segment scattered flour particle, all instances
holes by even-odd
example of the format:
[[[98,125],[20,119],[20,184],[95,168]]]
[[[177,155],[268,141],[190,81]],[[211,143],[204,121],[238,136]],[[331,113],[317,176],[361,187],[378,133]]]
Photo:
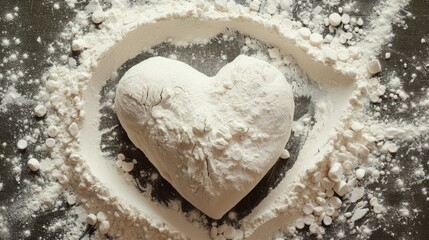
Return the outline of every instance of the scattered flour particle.
[[[17,59],[17,55],[16,54],[12,54],[9,56],[9,60],[12,61],[16,61]]]
[[[359,25],[357,26],[363,26],[364,24],[364,22],[362,18],[359,18],[357,22],[355,22]]]
[[[349,198],[351,202],[356,202],[362,198],[365,194],[365,192],[364,188],[360,187],[361,188],[355,188],[352,190],[350,198]]]
[[[84,48],[84,44],[86,44],[82,41],[84,40],[78,39],[74,40],[73,39],[71,47],[73,51],[82,51]]]
[[[233,211],[230,211],[228,214],[228,218],[233,220],[236,219],[237,219],[237,213]]]
[[[9,40],[5,38],[5,39],[2,40],[1,45],[2,47],[6,47],[10,46],[10,40]]]
[[[122,161],[121,164],[121,169],[122,167],[123,171],[128,172],[132,171],[132,170],[134,167],[134,163],[132,162],[128,162]]]
[[[351,161],[347,160],[342,163],[343,168],[347,171],[352,169],[353,167],[353,163]]]
[[[399,213],[401,217],[409,217],[410,215],[410,211],[408,209],[404,208],[403,208],[399,210]]]
[[[298,218],[295,222],[295,224],[296,228],[301,229],[303,229],[305,226],[304,220],[302,218]]]
[[[122,161],[126,159],[125,155],[121,153],[119,153],[117,157],[118,159],[118,160]]]
[[[76,137],[79,133],[79,129],[78,125],[74,122],[73,123],[69,125],[68,130],[70,134],[74,137]]]
[[[373,212],[377,214],[381,213],[383,209],[383,207],[379,204],[375,204],[373,207]]]
[[[423,44],[427,42],[426,41],[423,37],[421,40],[422,45]]]
[[[27,166],[33,171],[38,171],[40,168],[40,164],[38,160],[34,158],[32,158],[27,162]]]
[[[228,226],[223,233],[223,236],[227,239],[233,239],[235,236],[236,232],[235,228],[231,227],[233,226]]]
[[[386,53],[385,54],[385,59],[390,59],[391,55],[391,54],[392,53],[388,52]]]
[[[355,210],[351,218],[350,219],[351,222],[354,222],[360,219],[366,215],[368,213],[369,209],[367,208],[358,208],[360,209],[355,209]]]
[[[14,18],[13,14],[12,13],[8,13],[5,15],[5,19],[8,21],[12,21]]]
[[[250,3],[249,8],[254,11],[258,11],[260,7],[261,3],[261,1],[259,0],[254,0]]]
[[[43,105],[37,105],[34,110],[34,112],[37,117],[41,117],[45,116],[45,115],[47,112],[47,110],[45,106]]]
[[[96,216],[98,221],[100,221],[100,222],[108,219],[106,214],[102,211],[101,211],[99,212],[98,212]]]
[[[314,223],[310,225],[309,229],[311,233],[316,234],[320,232],[319,226],[315,223]]]
[[[340,196],[344,196],[346,194],[350,191],[350,187],[349,186],[345,181],[342,180],[340,181],[336,184],[335,184],[334,188],[333,188],[336,193]]]
[[[55,126],[49,126],[47,130],[47,135],[48,133],[49,137],[53,138],[57,136],[58,135],[58,131],[59,131],[57,127]]]
[[[340,239],[345,238],[345,232],[344,231],[340,231],[337,233],[337,237]]]
[[[302,209],[302,211],[306,214],[310,214],[312,213],[314,209],[312,205],[310,204],[306,204]]]
[[[332,207],[325,207],[325,211],[326,215],[331,216],[333,216],[335,213],[335,209]]]
[[[41,37],[39,37],[41,36],[37,37],[36,41],[40,44],[42,43]]]
[[[333,207],[334,209],[338,209],[342,206],[342,202],[340,198],[333,196],[335,197],[331,197],[329,200],[329,205]]]
[[[336,182],[340,180],[342,180],[341,179],[343,175],[343,168],[341,164],[337,162],[338,163],[334,163],[329,170],[328,175],[328,176],[332,181]]]
[[[74,205],[76,202],[76,197],[73,195],[69,195],[67,198],[67,203],[70,205]]]
[[[298,32],[300,36],[304,39],[309,39],[311,35],[311,31],[307,28],[305,27],[301,27],[303,28],[298,29]]]
[[[0,191],[2,191],[4,186],[4,184],[2,183],[0,183]]]
[[[219,226],[218,230],[219,234],[223,234],[226,229],[228,226],[229,225],[223,224],[220,226]]]
[[[18,149],[22,150],[26,149],[28,145],[27,141],[22,139],[21,141],[20,139],[17,143],[17,145]]]
[[[366,173],[366,171],[364,169],[360,168],[356,170],[356,174],[355,174],[357,179],[360,180],[362,180],[364,177]]]
[[[325,216],[323,219],[323,223],[328,226],[332,224],[332,218],[329,216]]]
[[[327,34],[324,39],[325,42],[327,43],[331,43],[333,41],[334,37],[332,35],[328,34]]]
[[[419,177],[424,177],[425,175],[425,173],[423,169],[416,169],[414,172],[414,174],[415,176],[421,178]]]
[[[24,237],[28,237],[27,238],[31,236],[31,234],[30,230],[25,230],[23,233]]]
[[[343,24],[349,24],[350,23],[350,19],[351,19],[349,15],[348,14],[344,14],[341,16],[341,20]]]
[[[53,148],[55,146],[56,142],[56,140],[52,138],[47,138],[49,139],[46,139],[45,143],[46,147],[51,148]]]
[[[320,216],[323,212],[324,211],[324,207],[320,206],[318,206],[314,208],[314,211],[313,211],[316,216]]]
[[[55,49],[52,45],[48,47],[48,52],[49,54],[53,54],[55,51]]]
[[[97,216],[95,214],[91,213],[87,215],[86,219],[86,223],[90,225],[95,225],[97,222]]]
[[[277,59],[281,58],[281,54],[279,49],[277,48],[271,48],[269,49],[268,50],[269,56],[273,59]]]
[[[156,173],[151,174],[151,180],[153,181],[157,180],[159,176],[158,173],[154,172]]]
[[[304,222],[306,225],[310,225],[315,222],[315,217],[312,215],[306,215],[304,218]]]
[[[214,239],[218,234],[218,228],[216,226],[212,226],[210,230],[210,236]]]
[[[14,74],[13,73],[10,77],[11,81],[16,82],[18,80],[18,76]]]
[[[369,62],[368,61],[367,68],[368,72],[373,75],[378,73],[381,72],[381,65],[378,59],[374,59]]]
[[[342,20],[342,17],[337,13],[333,13],[329,15],[329,24],[335,27],[341,24]]]
[[[60,7],[59,3],[54,3],[53,6],[54,9],[58,10]]]
[[[106,220],[105,221],[101,221],[98,228],[99,228],[100,233],[104,234],[108,232],[110,228],[110,222]]]
[[[290,154],[288,150],[286,149],[284,149],[281,154],[280,157],[280,158],[284,159],[288,159],[290,156]]]
[[[387,147],[386,145],[388,151],[391,153],[396,153],[398,151],[398,147],[397,145],[393,143],[389,143],[388,145],[387,143]]]
[[[360,122],[353,121],[351,125],[351,129],[355,132],[359,132],[362,131],[363,127],[364,128],[363,124],[359,123]]]
[[[104,21],[106,17],[106,13],[102,10],[101,9],[99,10],[94,11],[91,17],[91,19],[95,24],[99,24]]]
[[[369,200],[371,201],[369,201],[371,206],[376,206],[374,205],[378,204],[378,199],[374,197]]]
[[[397,77],[393,77],[389,82],[389,86],[393,88],[399,88],[401,85],[401,80]]]
[[[335,185],[336,184],[329,179],[330,178],[324,177],[321,181],[321,185],[325,190],[329,190],[333,188]]]
[[[372,178],[377,179],[378,179],[380,175],[380,171],[376,169],[374,169],[373,171],[372,169],[371,176]]]
[[[320,46],[323,42],[323,36],[321,34],[317,33],[314,33],[310,35],[310,43],[314,46]]]
[[[274,4],[272,3],[268,5],[267,8],[267,12],[272,15],[276,13],[277,11],[277,6]]]
[[[57,81],[49,80],[46,82],[46,86],[45,86],[47,91],[49,92],[53,92],[54,90],[58,89],[58,83]]]

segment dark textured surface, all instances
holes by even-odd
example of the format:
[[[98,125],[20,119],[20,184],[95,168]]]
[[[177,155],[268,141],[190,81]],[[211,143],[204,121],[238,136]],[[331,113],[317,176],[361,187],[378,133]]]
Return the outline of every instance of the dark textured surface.
[[[5,74],[6,70],[19,69],[25,72],[25,76],[19,79],[16,85],[17,90],[30,99],[38,90],[38,85],[34,83],[27,83],[32,79],[38,79],[49,64],[46,60],[50,57],[55,58],[61,55],[60,51],[51,56],[47,54],[47,45],[57,39],[59,33],[63,30],[67,23],[73,19],[74,11],[66,7],[66,3],[61,3],[59,10],[54,9],[52,1],[26,0],[1,0],[1,6],[0,14],[2,18],[6,12],[14,12],[13,8],[19,6],[19,17],[9,23],[0,19],[0,39],[18,37],[22,43],[16,47],[13,43],[8,49],[0,48],[0,60],[18,48],[20,53],[28,53],[29,59],[22,62],[16,62],[4,63],[0,65],[0,73]],[[429,63],[429,55],[428,44],[424,45],[420,43],[420,39],[424,37],[429,42],[429,2],[422,0],[413,0],[406,10],[413,14],[414,18],[406,18],[407,28],[395,27],[394,31],[396,35],[391,43],[391,47],[385,46],[381,58],[385,74],[394,71],[404,80],[405,90],[415,92],[411,96],[411,101],[419,101],[421,95],[425,93],[421,88],[428,87],[428,67],[416,71],[412,65],[424,65]],[[429,203],[421,192],[423,186],[429,187],[427,180],[410,187],[406,195],[396,190],[393,179],[384,186],[376,185],[368,187],[379,187],[386,188],[386,200],[389,205],[400,207],[401,202],[408,201],[411,205],[423,210],[412,222],[398,217],[398,221],[389,223],[388,230],[393,229],[395,236],[389,234],[382,222],[380,228],[374,232],[371,239],[429,239]],[[36,155],[31,146],[25,151],[20,152],[15,149],[15,142],[26,133],[25,124],[16,120],[28,118],[32,113],[33,105],[14,106],[8,107],[9,111],[5,113],[0,112],[0,143],[7,142],[9,147],[0,147],[0,154],[7,156],[21,156],[26,159],[31,155]],[[61,238],[60,231],[49,234],[45,227],[67,213],[67,205],[58,210],[41,213],[30,219],[16,219],[12,216],[4,216],[13,221],[9,230],[14,233],[14,239],[23,239],[22,231],[26,229],[32,229],[32,236],[28,239],[48,239]],[[19,202],[19,187],[10,171],[11,165],[0,158],[0,182],[7,183],[0,193],[0,206],[8,206],[12,198]],[[408,156],[413,155],[428,159],[429,155],[428,151],[424,152],[412,151],[411,146],[401,146],[400,150],[407,153],[400,157],[401,161],[410,165],[404,167],[412,169],[412,161],[408,161]],[[371,11],[375,1],[364,0],[357,6],[361,10],[362,16]],[[255,204],[257,196],[263,196],[267,194],[268,188],[264,188],[264,180],[259,187],[260,194],[253,193],[255,197],[247,197],[243,202],[250,201],[250,205]],[[391,108],[384,112],[397,117],[411,116],[412,112],[396,113]],[[35,175],[23,167],[22,179],[32,180]],[[0,82],[1,92],[11,84],[4,78]],[[245,209],[246,204],[242,204],[241,208],[237,206],[239,213],[245,214],[250,209]],[[392,52],[392,57],[388,60],[384,60],[384,52]],[[41,120],[29,118],[33,126],[39,124]],[[411,73],[417,73],[417,78],[411,82]],[[385,81],[389,81],[389,74],[380,76]],[[42,41],[41,45],[35,40],[40,36]],[[172,191],[172,198],[179,197]],[[408,69],[403,68],[404,63],[408,64]],[[82,6],[86,3],[80,3],[76,6]],[[428,114],[426,111],[416,114]],[[428,172],[428,163],[424,168]],[[165,186],[154,186],[161,189]]]

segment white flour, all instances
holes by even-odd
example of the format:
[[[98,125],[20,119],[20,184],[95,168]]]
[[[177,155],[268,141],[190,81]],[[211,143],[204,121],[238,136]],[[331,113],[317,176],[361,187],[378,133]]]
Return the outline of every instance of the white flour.
[[[383,70],[380,62],[374,58],[392,37],[392,25],[402,20],[399,14],[409,1],[382,1],[375,6],[376,13],[367,24],[353,10],[353,3],[346,4],[334,12],[324,11],[323,7],[339,5],[339,1],[326,1],[326,5],[314,6],[304,1],[249,1],[248,7],[224,0],[207,3],[200,1],[149,1],[148,5],[129,5],[126,1],[112,0],[110,8],[103,8],[95,1],[79,12],[64,35],[70,38],[71,49],[80,54],[78,60],[64,56],[65,64],[56,64],[42,77],[45,85],[36,99],[39,104],[33,113],[38,117],[46,116],[46,127],[28,134],[27,145],[37,144],[39,150],[51,152],[50,158],[41,159],[30,156],[26,161],[32,170],[39,172],[46,179],[26,183],[29,199],[24,204],[28,216],[35,211],[61,207],[60,197],[72,208],[69,218],[48,227],[53,230],[66,227],[65,238],[78,240],[86,223],[95,227],[100,238],[105,234],[122,239],[264,239],[288,236],[307,236],[302,231],[321,237],[334,224],[346,226],[346,231],[334,228],[332,237],[342,238],[354,233],[365,239],[372,231],[369,224],[355,226],[355,222],[371,214],[378,216],[394,211],[383,205],[381,191],[365,187],[367,183],[383,183],[383,175],[401,173],[400,163],[395,156],[401,152],[401,142],[414,141],[418,149],[427,148],[428,125],[424,115],[416,117],[416,125],[382,119],[385,98],[400,99],[395,107],[403,111],[416,105],[404,103],[410,96],[403,90],[400,79],[392,77],[388,85],[382,85],[377,77],[371,76]],[[231,29],[247,35],[241,52],[268,62],[282,73],[281,82],[258,88],[246,88],[238,95],[230,95],[230,99],[253,96],[240,111],[217,112],[214,103],[196,112],[215,116],[191,116],[183,101],[171,100],[175,107],[167,104],[169,91],[153,90],[154,102],[161,96],[168,108],[152,107],[152,117],[168,114],[165,108],[187,118],[176,125],[188,127],[191,139],[207,129],[207,118],[211,128],[219,144],[214,144],[204,137],[198,137],[203,153],[188,157],[190,146],[178,148],[171,133],[176,126],[166,126],[168,137],[161,138],[158,134],[131,134],[133,122],[123,119],[121,111],[126,110],[125,116],[136,115],[141,104],[128,108],[129,101],[116,101],[116,109],[122,124],[135,144],[145,152],[163,176],[187,199],[210,216],[219,218],[241,199],[269,169],[280,155],[287,156],[282,150],[292,129],[292,135],[301,141],[298,151],[292,152],[293,166],[281,175],[281,180],[249,214],[237,218],[237,212],[230,211],[222,222],[214,222],[195,210],[185,211],[177,200],[162,205],[150,197],[152,186],[138,186],[130,173],[139,161],[125,161],[126,156],[119,154],[116,164],[122,171],[118,172],[102,150],[104,138],[115,138],[115,132],[98,130],[104,116],[99,109],[112,109],[114,93],[106,93],[107,101],[100,94],[107,81],[118,74],[117,70],[129,59],[133,59],[142,52],[153,53],[156,46],[164,42],[177,46],[191,46],[210,43],[210,39],[223,34],[219,42],[224,43],[233,36]],[[249,157],[249,161],[262,160],[260,167],[253,164],[217,165],[223,171],[209,175],[208,161],[196,162],[185,170],[182,166],[164,165],[166,157],[176,156],[179,162],[210,157],[217,160]],[[309,96],[315,109],[304,113],[291,124],[275,121],[283,114],[292,114],[293,108],[288,84],[285,79],[292,85],[295,99]],[[211,78],[183,67],[184,75],[213,81],[214,86],[224,81],[221,89],[235,88],[232,70]],[[223,119],[250,120],[239,126],[249,127],[248,136],[230,143],[228,139],[234,139],[230,127],[220,127]],[[33,103],[21,97],[12,86],[1,104],[2,111],[7,111],[7,105],[17,101],[26,104]],[[421,158],[416,158],[412,175],[417,182],[426,178]],[[18,181],[22,170],[17,163],[21,159],[7,159],[12,164]],[[8,220],[0,216],[0,231],[6,236],[10,236],[7,230]],[[135,91],[140,85],[120,86],[117,93]],[[147,138],[164,142],[155,153]],[[252,107],[252,101],[264,100],[271,108]],[[210,101],[223,99],[189,95],[195,101]],[[217,156],[203,149],[217,147],[226,154]],[[404,217],[410,217],[409,207],[405,204],[398,213]],[[272,123],[267,125],[252,122],[254,115]],[[184,170],[189,180],[177,182],[184,177],[169,176]],[[213,203],[204,202],[210,194],[219,194]],[[158,178],[156,173],[148,173],[154,186]],[[428,100],[420,102],[416,108],[426,109]],[[14,82],[19,74],[9,73],[7,78]],[[293,6],[303,9],[293,18]],[[200,177],[193,174],[201,169],[208,173]],[[395,184],[405,189],[403,179],[399,178]],[[267,66],[272,73],[270,77],[279,75],[276,69]],[[220,206],[215,212],[204,204]],[[256,66],[250,72],[238,71],[245,76],[257,70]],[[225,99],[224,106],[239,102]],[[167,123],[156,122],[157,131]],[[196,93],[208,93],[207,89],[195,89]],[[249,119],[239,115],[251,111]],[[147,116],[137,116],[133,120],[144,120]],[[14,203],[10,209],[17,209],[21,203]],[[164,150],[170,151],[168,156],[160,156]],[[13,15],[5,17],[9,21],[14,21]],[[67,1],[70,7],[77,1]],[[146,189],[143,195],[137,187]],[[77,216],[74,225],[71,216]],[[221,91],[212,94],[227,94]]]

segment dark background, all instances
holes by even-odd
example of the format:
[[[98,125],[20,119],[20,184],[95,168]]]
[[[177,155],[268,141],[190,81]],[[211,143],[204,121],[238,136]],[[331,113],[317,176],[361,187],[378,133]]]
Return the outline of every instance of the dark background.
[[[48,54],[47,49],[49,44],[60,39],[59,35],[64,29],[68,22],[73,20],[75,14],[73,9],[68,8],[64,2],[59,2],[61,9],[54,9],[52,1],[36,0],[1,0],[0,41],[5,37],[12,42],[8,48],[0,47],[0,59],[7,58],[12,52],[27,53],[29,56],[27,60],[4,63],[0,63],[0,73],[5,76],[0,82],[0,91],[4,92],[12,83],[7,77],[6,71],[11,69],[15,72],[23,71],[24,75],[15,84],[16,89],[30,100],[38,91],[39,84],[33,81],[40,78],[42,74],[50,64],[49,58],[57,59],[63,54],[69,55],[67,40],[61,40],[53,45],[56,49],[55,54]],[[405,17],[406,27],[402,25],[395,26],[394,30],[395,36],[390,46],[385,46],[379,58],[382,62],[383,68],[382,81],[388,82],[392,71],[403,80],[405,90],[411,95],[410,101],[418,102],[426,93],[425,89],[429,86],[428,80],[429,54],[428,44],[421,44],[422,37],[429,43],[429,1],[415,0],[403,11],[410,11],[414,17]],[[402,218],[395,215],[385,216],[386,220],[377,220],[371,217],[371,225],[380,224],[379,228],[372,234],[371,239],[429,239],[429,202],[422,192],[422,187],[429,187],[428,180],[414,182],[408,186],[406,192],[399,191],[394,183],[396,176],[386,176],[383,184],[379,183],[368,186],[369,189],[381,188],[385,198],[385,206],[400,209],[402,202],[408,202],[412,218]],[[4,188],[0,193],[0,206],[9,206],[12,198],[17,202],[22,196],[22,192],[11,171],[11,167],[6,158],[16,157],[26,159],[34,152],[31,146],[25,151],[17,151],[15,145],[17,140],[26,135],[28,131],[24,126],[39,124],[41,120],[29,118],[32,114],[34,105],[30,104],[18,105],[9,105],[7,113],[0,111],[0,144],[4,142],[8,143],[7,147],[0,147],[0,153],[7,157],[0,158],[0,182],[4,183]],[[4,215],[12,225],[8,227],[9,231],[15,233],[13,239],[23,239],[22,231],[26,229],[31,229],[32,235],[29,239],[52,239],[61,237],[61,231],[50,233],[44,228],[67,214],[68,205],[58,209],[38,214],[30,219],[20,219]],[[413,156],[423,159],[425,171],[428,174],[428,150],[418,151],[414,150],[414,146],[401,144],[401,148],[397,157],[401,162],[405,172],[411,172],[415,167],[410,159]],[[360,2],[357,6],[361,11],[363,17],[372,11],[375,1],[365,0]],[[394,109],[385,110],[386,116],[411,119],[414,112],[396,113]],[[14,11],[14,7],[19,7],[18,16],[11,22],[4,21],[4,14]],[[24,167],[21,179],[32,180],[35,176]],[[384,59],[384,52],[392,52],[392,57],[388,60]],[[18,46],[14,42],[13,37],[19,38],[21,42]],[[86,2],[80,2],[75,6],[79,8],[85,6]],[[417,78],[411,82],[411,73],[417,73]],[[336,230],[327,228],[328,236]],[[417,213],[413,213],[412,208],[422,210]],[[423,66],[421,70],[416,70],[415,66]],[[382,103],[389,103],[390,99],[385,99]],[[428,114],[427,110],[416,114]],[[40,43],[36,42],[38,37],[42,38]],[[403,67],[404,63],[408,64],[407,68]],[[366,223],[364,218],[360,223]],[[62,49],[61,44],[67,46]],[[0,93],[0,100],[4,96]],[[30,119],[24,123],[23,119]],[[396,212],[390,208],[389,212]]]

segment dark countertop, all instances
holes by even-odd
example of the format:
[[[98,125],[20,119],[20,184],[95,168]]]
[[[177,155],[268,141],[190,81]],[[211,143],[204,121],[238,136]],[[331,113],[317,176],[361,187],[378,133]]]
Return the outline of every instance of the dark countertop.
[[[64,2],[60,2],[60,9],[54,9],[51,1],[17,0],[3,0],[2,5],[0,25],[0,42],[4,37],[13,41],[14,36],[22,42],[18,45],[12,43],[9,48],[0,47],[0,59],[4,59],[15,51],[21,54],[28,53],[28,60],[4,63],[0,64],[0,74],[7,75],[7,69],[16,72],[22,71],[25,75],[19,79],[15,85],[18,92],[30,100],[38,91],[38,84],[31,80],[40,79],[41,75],[50,65],[48,58],[56,59],[63,54],[71,53],[58,51],[50,56],[47,52],[48,45],[58,39],[58,34],[62,32],[68,22],[73,20],[74,10],[68,8]],[[392,71],[404,81],[404,89],[410,93],[410,101],[418,102],[429,87],[428,75],[429,65],[429,2],[425,0],[415,0],[403,11],[409,11],[414,17],[405,17],[406,29],[400,26],[394,28],[395,36],[390,46],[384,46],[380,57],[383,67],[382,81],[387,82]],[[409,183],[405,192],[400,192],[394,184],[395,176],[386,176],[386,185],[374,184],[367,188],[384,188],[384,193],[387,206],[399,208],[404,201],[410,204],[409,209],[419,209],[419,213],[411,212],[414,217],[409,219],[396,216],[386,216],[387,221],[374,220],[371,216],[371,221],[379,221],[381,227],[373,232],[371,239],[429,239],[429,203],[427,195],[422,194],[422,188],[429,187],[428,179]],[[39,125],[41,120],[32,118],[34,104],[27,104],[21,105],[14,104],[7,106],[7,112],[0,111],[0,144],[6,142],[8,146],[0,146],[0,166],[0,183],[4,183],[4,188],[0,192],[0,206],[7,208],[13,205],[19,210],[18,199],[25,197],[25,192],[15,180],[10,162],[14,156],[20,159],[27,159],[30,155],[40,156],[44,153],[35,153],[31,146],[25,151],[18,151],[15,146],[17,141],[28,133],[27,125]],[[9,230],[12,234],[12,239],[23,239],[22,231],[31,229],[32,235],[29,239],[52,239],[61,238],[61,230],[53,232],[48,232],[46,226],[67,215],[68,205],[63,207],[40,213],[31,218],[19,219],[12,216],[3,216],[9,220]],[[412,156],[423,159],[425,172],[429,173],[429,148],[418,152],[414,146],[401,145],[400,152],[397,156],[404,168],[404,172],[412,172],[413,166]],[[389,109],[384,112],[387,116],[408,119],[414,112],[396,113],[394,109]],[[358,5],[362,13],[371,11],[372,0],[359,1]],[[6,22],[3,17],[5,13],[14,12],[14,7],[19,7],[18,16],[12,22]],[[21,160],[23,168],[21,179],[34,180],[34,174],[29,172],[25,166],[25,161]],[[0,80],[0,92],[4,93],[12,83],[6,77]],[[390,52],[393,56],[388,60],[384,59],[384,52]],[[411,82],[411,73],[417,73],[417,78]],[[429,115],[427,110],[416,114]],[[77,7],[85,6],[85,3],[78,2]],[[420,43],[422,38],[426,39],[427,44]],[[423,66],[420,70],[416,70],[416,66]],[[36,40],[41,37],[41,44]],[[390,103],[387,98],[383,103]],[[407,68],[403,67],[404,63],[408,64]],[[1,101],[4,94],[0,94]],[[28,118],[28,122],[22,121]]]

